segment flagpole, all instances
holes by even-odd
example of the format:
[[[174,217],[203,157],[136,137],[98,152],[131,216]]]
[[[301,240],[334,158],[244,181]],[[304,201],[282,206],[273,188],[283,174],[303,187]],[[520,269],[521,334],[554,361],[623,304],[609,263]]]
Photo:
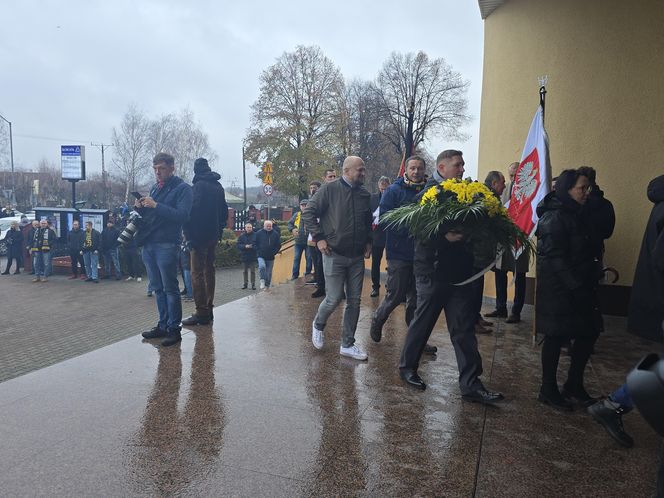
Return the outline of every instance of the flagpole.
[[[547,90],[546,89],[546,85],[548,82],[548,75],[538,77],[539,85],[540,85],[539,90],[540,105],[542,109],[542,124],[544,127],[545,117],[545,103]],[[537,276],[535,273],[535,287],[533,297],[533,314],[532,337],[532,343],[534,347],[537,342],[536,319],[537,280]],[[548,181],[551,182],[551,174],[548,175]],[[549,162],[547,157],[547,167],[549,167]],[[549,182],[549,192],[551,189],[551,185]]]

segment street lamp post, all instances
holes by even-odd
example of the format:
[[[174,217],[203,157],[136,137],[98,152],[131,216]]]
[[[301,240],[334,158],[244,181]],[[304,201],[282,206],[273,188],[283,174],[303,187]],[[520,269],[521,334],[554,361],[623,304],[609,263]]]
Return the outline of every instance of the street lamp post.
[[[15,203],[15,182],[14,169],[13,150],[12,127],[12,123],[0,114],[0,118],[7,122],[9,126],[10,146],[10,157],[12,177],[12,203]]]

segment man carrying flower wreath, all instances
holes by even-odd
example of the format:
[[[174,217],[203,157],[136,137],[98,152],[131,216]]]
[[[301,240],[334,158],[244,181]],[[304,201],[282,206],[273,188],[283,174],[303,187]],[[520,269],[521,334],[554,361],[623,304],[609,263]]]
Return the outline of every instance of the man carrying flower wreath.
[[[454,285],[469,279],[473,273],[473,251],[471,241],[479,226],[485,230],[488,217],[503,217],[499,200],[482,184],[461,181],[465,168],[461,150],[445,150],[438,155],[434,174],[425,187],[416,207],[404,207],[393,211],[387,220],[405,221],[416,238],[414,266],[417,294],[417,307],[402,350],[399,368],[402,381],[422,391],[427,387],[417,372],[422,353],[443,308],[458,364],[460,388],[463,400],[482,403],[494,403],[503,399],[502,393],[488,391],[481,382],[482,362],[474,330],[476,315],[472,285]],[[442,205],[446,206],[444,210],[438,209]]]

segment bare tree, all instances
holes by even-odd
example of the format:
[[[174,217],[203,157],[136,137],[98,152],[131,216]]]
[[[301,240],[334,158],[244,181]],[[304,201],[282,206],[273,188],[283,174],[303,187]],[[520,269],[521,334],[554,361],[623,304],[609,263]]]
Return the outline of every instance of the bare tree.
[[[149,150],[153,155],[159,152],[168,152],[174,156],[178,175],[186,181],[190,181],[193,177],[193,165],[196,158],[205,157],[212,166],[217,159],[217,155],[210,146],[208,136],[202,129],[199,123],[195,121],[194,112],[185,107],[179,114],[166,114],[149,123]]]
[[[269,160],[273,163],[274,186],[286,194],[305,196],[308,181],[320,175],[325,166],[336,163],[335,152],[337,148],[341,97],[344,87],[344,80],[338,68],[323,53],[318,46],[299,46],[292,52],[287,52],[278,58],[275,64],[266,69],[260,76],[260,92],[257,100],[252,107],[252,122],[247,134],[245,153],[247,158],[257,165]]]
[[[367,187],[371,190],[375,189],[378,179],[382,176],[387,176],[393,179],[398,173],[401,157],[386,137],[391,133],[390,123],[384,117],[376,90],[371,82],[359,80],[353,80],[347,84],[344,94],[344,101],[340,108],[344,111],[340,114],[339,127],[339,156],[340,160],[349,155],[358,155],[364,159],[367,169]]]
[[[150,166],[149,134],[150,124],[145,115],[132,103],[123,117],[119,130],[112,128],[112,139],[115,146],[113,151],[114,155],[113,162],[118,171],[120,180],[125,184],[125,202],[129,197],[129,192],[135,190],[137,184],[146,174]]]
[[[416,149],[430,134],[439,133],[451,138],[463,138],[460,128],[468,121],[466,93],[469,83],[463,80],[458,72],[453,71],[443,58],[430,59],[425,52],[403,54],[393,52],[384,64],[378,76],[375,87],[383,115],[389,124],[389,131],[384,135],[400,154],[407,143],[410,117],[412,128],[412,150]]]

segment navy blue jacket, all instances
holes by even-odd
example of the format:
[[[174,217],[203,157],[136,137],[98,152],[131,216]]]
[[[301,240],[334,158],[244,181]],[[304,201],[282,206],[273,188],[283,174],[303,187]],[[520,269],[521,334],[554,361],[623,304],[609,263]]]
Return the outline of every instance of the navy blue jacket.
[[[261,228],[256,234],[256,243],[257,256],[266,260],[274,260],[275,255],[278,253],[281,246],[280,234],[277,230],[267,231]]]
[[[398,229],[391,227],[385,229],[386,242],[385,243],[387,260],[398,260],[412,262],[414,258],[414,239],[409,233],[406,227]],[[407,185],[402,178],[398,178],[395,182],[388,187],[383,194],[380,201],[380,212],[381,216],[391,210],[404,205],[414,202],[416,197],[421,190]]]
[[[257,258],[256,247],[256,232],[252,232],[251,234],[244,232],[238,237],[237,242],[237,247],[240,254],[241,261],[245,263],[256,262]],[[251,245],[251,248],[247,248],[246,245]]]
[[[183,224],[189,219],[192,203],[192,188],[177,176],[172,176],[160,190],[156,183],[150,191],[150,195],[157,204],[155,208],[143,208],[137,209],[145,219],[136,236],[138,247],[150,243],[171,243],[180,245]]]
[[[219,181],[221,176],[215,172],[208,171],[194,175],[192,191],[193,201],[189,220],[184,225],[184,233],[187,240],[192,242],[193,247],[202,247],[221,238],[223,230],[226,226],[228,214],[228,208],[225,198],[225,192]]]

